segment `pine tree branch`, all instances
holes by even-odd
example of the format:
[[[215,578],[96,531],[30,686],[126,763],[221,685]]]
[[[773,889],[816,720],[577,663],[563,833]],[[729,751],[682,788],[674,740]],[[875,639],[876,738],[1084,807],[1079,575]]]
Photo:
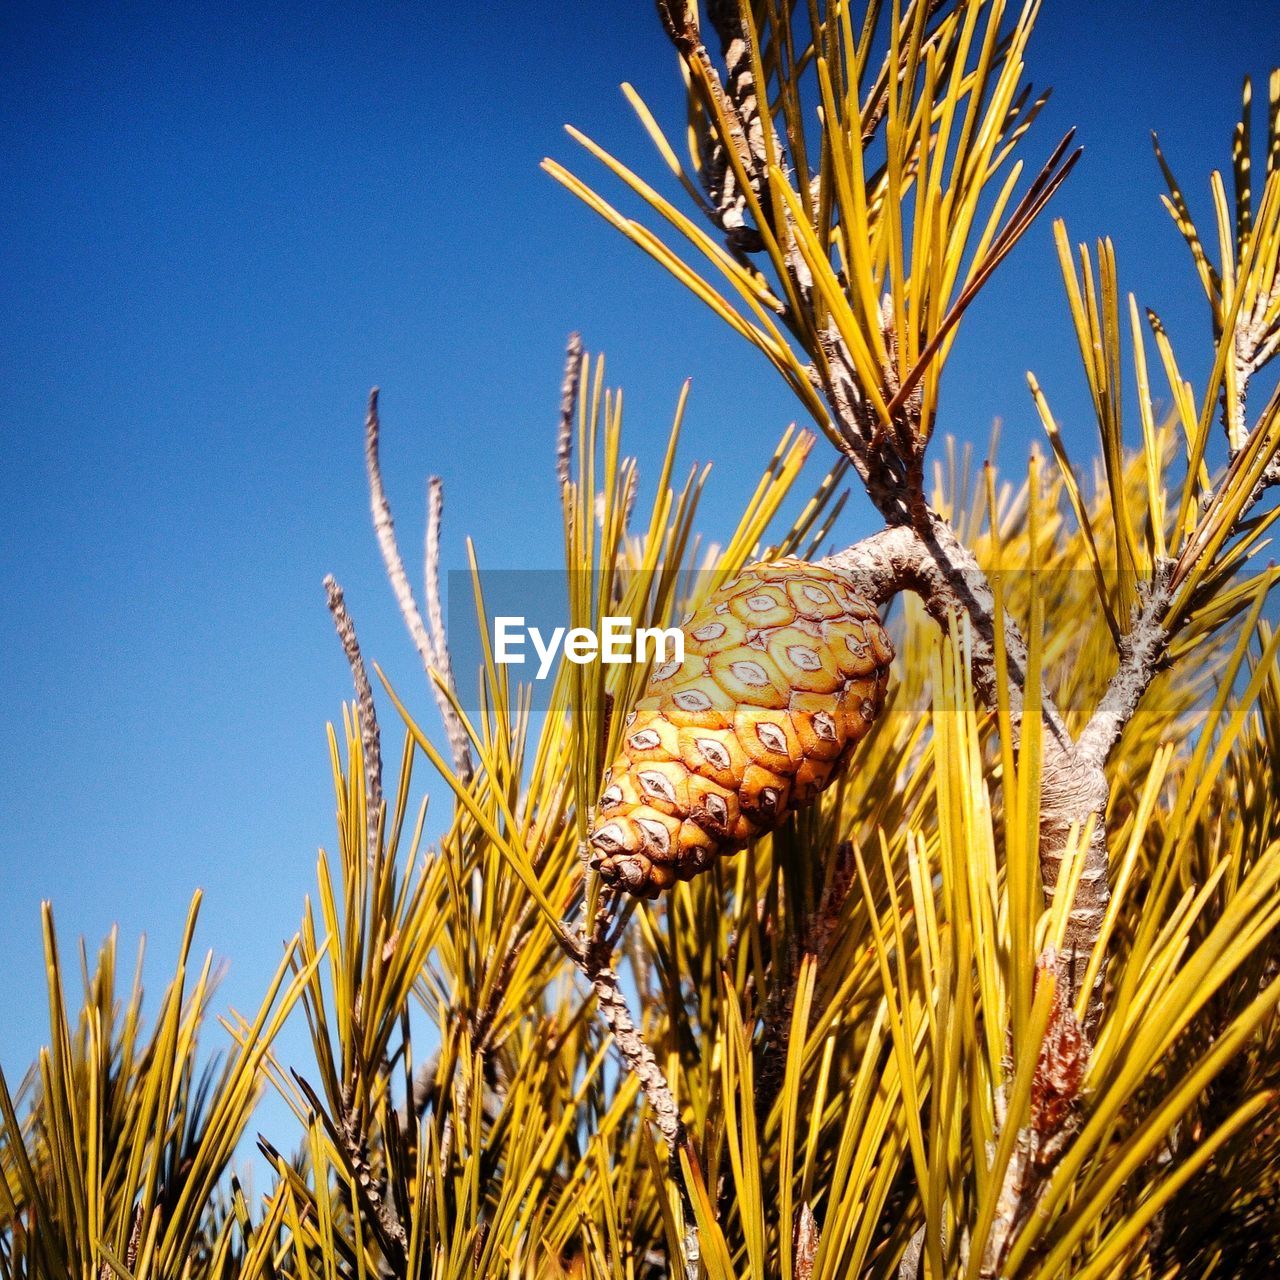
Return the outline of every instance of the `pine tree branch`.
[[[927,613],[945,630],[961,615],[969,618],[971,662],[975,690],[986,706],[997,706],[996,644],[1004,645],[1009,676],[1007,692],[1015,744],[1019,746],[1025,710],[1023,700],[1028,658],[1026,644],[1012,620],[1005,616],[1002,636],[997,637],[994,593],[982,568],[942,516],[928,510],[923,533],[905,525],[893,526],[820,562],[843,573],[872,600],[883,603],[902,590],[918,594]],[[1073,829],[1082,829],[1092,818],[1093,830],[1059,958],[1060,980],[1073,995],[1083,978],[1100,931],[1110,893],[1104,817],[1110,791],[1101,765],[1079,753],[1055,704],[1047,693],[1042,697],[1041,712],[1046,731],[1042,740],[1040,815],[1040,863],[1046,894],[1052,901]],[[1091,1035],[1101,1015],[1104,967],[1100,966],[1084,1023]]]
[[[710,107],[699,137],[699,175],[709,203],[707,214],[725,236],[728,247],[737,254],[760,252],[765,246],[761,231],[745,222],[750,203],[743,189],[744,178],[759,209],[770,207],[765,192],[763,130],[765,126],[756,98],[748,48],[735,5],[713,2],[722,48],[728,63],[728,89],[722,81],[703,42],[701,33],[689,0],[657,0],[658,13],[669,39],[690,68],[694,81],[702,81],[704,91],[727,124],[728,137],[722,137],[712,121],[718,112]]]
[[[1121,639],[1119,666],[1076,744],[1077,754],[1091,765],[1103,767],[1164,659],[1170,636],[1161,619],[1169,605],[1173,561],[1165,560],[1157,564],[1155,581],[1142,589],[1144,598],[1130,629]]]
[[[954,618],[968,616],[973,627],[972,656],[975,689],[988,707],[997,704],[996,632],[995,598],[988,579],[972,553],[960,542],[944,518],[931,511],[924,536],[908,525],[894,525],[818,563],[850,577],[861,593],[879,605],[905,589],[919,596],[930,616],[945,630]],[[1003,638],[1011,678],[1009,692],[1015,734],[1019,734],[1023,713],[1022,696],[1028,658],[1026,643],[1014,621],[1005,614]],[[1045,720],[1056,742],[1067,748],[1071,740],[1059,711],[1047,694],[1041,703]]]

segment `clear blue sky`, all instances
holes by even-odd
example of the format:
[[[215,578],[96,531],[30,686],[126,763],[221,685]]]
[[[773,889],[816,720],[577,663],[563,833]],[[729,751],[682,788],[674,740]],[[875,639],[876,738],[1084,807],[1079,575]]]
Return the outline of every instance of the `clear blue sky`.
[[[319,582],[331,570],[343,581],[365,645],[435,724],[424,685],[387,591],[369,527],[361,455],[361,409],[369,385],[383,386],[385,472],[408,552],[417,552],[425,475],[440,472],[448,488],[446,566],[459,568],[468,531],[490,566],[554,566],[560,559],[551,449],[563,337],[577,327],[627,389],[630,445],[652,464],[681,379],[695,378],[685,455],[719,462],[704,527],[720,529],[795,409],[765,367],[663,275],[537,170],[547,152],[591,170],[559,128],[571,120],[655,175],[660,171],[616,87],[630,78],[668,120],[678,108],[674,65],[648,3],[459,4],[133,4],[8,4],[0,21],[0,273],[7,301],[0,311],[0,574],[5,692],[0,704],[0,1064],[18,1073],[44,1035],[37,904],[52,897],[65,946],[119,922],[127,951],[142,931],[168,963],[192,889],[208,894],[199,941],[232,961],[224,998],[251,1005],[297,922],[318,846],[334,842],[324,725],[350,690]],[[1031,150],[1043,156],[1068,124],[1079,124],[1087,155],[1054,205],[1076,237],[1115,236],[1124,283],[1170,321],[1189,371],[1201,372],[1203,311],[1181,245],[1161,208],[1147,132],[1155,126],[1201,211],[1210,167],[1225,164],[1241,76],[1280,61],[1275,2],[1049,3],[1030,57],[1033,78],[1056,89]],[[943,428],[985,442],[993,416],[1005,418],[1007,448],[1020,454],[1036,432],[1022,374],[1036,369],[1083,457],[1091,447],[1047,220],[1022,246],[969,317],[945,386]],[[863,504],[845,518],[850,539],[867,527]]]

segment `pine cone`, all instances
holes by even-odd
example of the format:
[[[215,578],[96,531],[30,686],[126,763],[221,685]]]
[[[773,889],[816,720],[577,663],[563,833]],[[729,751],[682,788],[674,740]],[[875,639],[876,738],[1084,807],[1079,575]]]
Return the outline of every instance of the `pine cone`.
[[[684,623],[685,661],[671,661],[654,669],[645,695],[627,717],[623,752],[608,771],[590,834],[591,862],[605,881],[648,899],[777,827],[793,811],[809,804],[840,772],[857,742],[868,732],[882,706],[893,649],[873,606],[857,595],[837,573],[791,558],[751,566],[716,592]]]

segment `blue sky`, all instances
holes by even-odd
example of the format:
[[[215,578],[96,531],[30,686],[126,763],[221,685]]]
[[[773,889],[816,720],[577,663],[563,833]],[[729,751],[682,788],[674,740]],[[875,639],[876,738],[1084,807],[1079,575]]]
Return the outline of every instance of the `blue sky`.
[[[288,5],[9,4],[0,20],[0,264],[7,302],[0,312],[0,598],[4,601],[0,877],[0,1065],[19,1073],[44,1035],[38,902],[52,898],[64,944],[119,923],[128,953],[141,932],[167,965],[193,889],[207,893],[199,942],[232,962],[222,997],[244,1007],[256,999],[313,883],[315,849],[334,840],[324,727],[350,689],[319,582],[331,570],[343,582],[365,646],[430,718],[429,698],[385,584],[368,522],[361,454],[362,402],[371,383],[383,387],[384,467],[408,553],[418,546],[425,476],[436,471],[447,483],[445,567],[461,568],[467,532],[493,567],[555,567],[561,553],[551,454],[563,338],[577,327],[627,390],[629,444],[652,466],[682,378],[694,377],[685,455],[717,462],[703,527],[722,529],[795,409],[763,364],[666,277],[537,170],[546,153],[593,172],[560,129],[570,120],[657,177],[659,170],[616,86],[629,78],[667,120],[678,111],[674,65],[648,3]],[[1210,168],[1225,164],[1241,76],[1280,61],[1274,3],[1049,3],[1031,51],[1032,77],[1056,90],[1031,147],[1038,157],[1076,123],[1087,154],[1054,205],[1076,238],[1114,236],[1124,284],[1169,321],[1188,373],[1203,372],[1204,309],[1180,243],[1160,206],[1148,130],[1155,128],[1201,212]],[[1082,457],[1092,444],[1046,220],[1028,237],[966,320],[944,389],[942,428],[982,443],[1000,415],[1010,456],[1038,435],[1022,375],[1034,367]],[[842,528],[851,540],[868,527],[866,504],[855,504]]]

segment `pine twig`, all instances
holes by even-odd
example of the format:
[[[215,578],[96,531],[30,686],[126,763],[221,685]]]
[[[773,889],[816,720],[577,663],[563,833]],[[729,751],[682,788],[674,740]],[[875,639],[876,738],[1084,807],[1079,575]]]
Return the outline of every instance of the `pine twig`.
[[[450,696],[456,697],[456,686],[444,623],[440,584],[440,535],[443,513],[443,481],[434,475],[428,481],[428,517],[424,551],[425,590],[434,656],[433,665],[438,676],[445,684],[443,690],[433,679],[432,688],[445,727],[455,771],[464,782],[470,781],[474,774],[468,735],[464,725],[454,709]]]
[[[352,673],[357,699],[357,710],[362,741],[366,796],[368,856],[371,860],[376,855],[383,802],[383,769],[381,756],[380,731],[372,689],[363,660],[353,621],[346,607],[343,590],[332,575],[326,575],[323,581],[336,630]]]
[[[403,618],[424,665],[430,666],[434,658],[431,641],[413,595],[399,550],[389,503],[386,498],[381,473],[379,453],[380,423],[378,409],[379,388],[370,391],[365,426],[365,456],[374,529],[387,573]]]
[[[672,1090],[656,1058],[633,1019],[612,960],[615,941],[611,934],[616,898],[607,888],[601,898],[589,936],[580,930],[575,943],[567,934],[560,934],[562,948],[592,986],[600,1015],[612,1034],[617,1049],[642,1088],[659,1131],[667,1145],[669,1154],[668,1178],[681,1196],[686,1215],[685,1260],[687,1274],[695,1278],[700,1272],[700,1249],[692,1202],[680,1170],[679,1158],[683,1152],[695,1170],[699,1168],[698,1157],[690,1141]]]
[[[337,1116],[331,1115],[314,1088],[295,1070],[290,1073],[314,1113],[326,1130],[354,1182],[365,1220],[376,1235],[386,1264],[379,1274],[403,1278],[406,1274],[408,1251],[408,1236],[394,1205],[386,1200],[368,1159],[365,1134],[355,1105],[353,1083],[343,1086],[342,1095],[337,1101]],[[268,1143],[264,1148],[271,1154]]]
[[[428,608],[432,615],[434,636],[429,632],[416,603],[398,546],[392,516],[382,480],[379,453],[380,423],[378,408],[379,389],[375,387],[370,392],[365,428],[365,456],[374,529],[389,580],[403,618],[428,676],[434,670],[453,688],[451,671],[439,602],[439,522],[442,509],[442,491],[438,479],[432,478],[433,491],[429,502],[426,570],[428,584],[434,583],[434,600],[429,586]],[[466,733],[444,691],[432,680],[432,690],[443,719],[452,752],[455,771],[465,783],[474,775]]]
[[[606,890],[602,895],[589,936],[579,929],[576,942],[567,934],[561,935],[562,948],[592,986],[601,1015],[611,1031],[619,1051],[639,1081],[654,1113],[655,1121],[674,1158],[679,1150],[687,1145],[687,1136],[674,1097],[653,1053],[635,1023],[621,989],[619,976],[612,962],[613,945],[609,933],[614,920],[614,895]]]
[[[574,332],[569,335],[566,346],[564,373],[561,389],[560,411],[556,450],[556,474],[561,489],[571,483],[574,420],[577,410],[582,374],[582,361],[583,347],[580,333]]]

